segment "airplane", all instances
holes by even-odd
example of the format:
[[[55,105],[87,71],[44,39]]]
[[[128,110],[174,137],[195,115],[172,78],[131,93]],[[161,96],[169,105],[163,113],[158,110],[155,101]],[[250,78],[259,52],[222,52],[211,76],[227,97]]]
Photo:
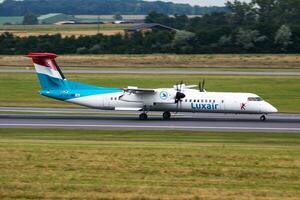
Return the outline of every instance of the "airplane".
[[[40,94],[43,96],[96,109],[122,111],[135,111],[140,112],[139,120],[148,120],[148,112],[153,111],[161,111],[163,119],[168,120],[171,118],[171,112],[177,113],[180,112],[224,113],[243,114],[260,114],[260,121],[265,121],[267,114],[279,112],[276,108],[255,94],[249,93],[215,92],[207,92],[204,88],[205,81],[197,85],[186,85],[181,82],[170,88],[145,89],[132,86],[125,88],[112,88],[89,85],[71,81],[66,79],[64,75],[54,59],[58,56],[53,53],[30,53],[26,56],[32,59],[41,87]],[[199,86],[199,90],[194,88]]]

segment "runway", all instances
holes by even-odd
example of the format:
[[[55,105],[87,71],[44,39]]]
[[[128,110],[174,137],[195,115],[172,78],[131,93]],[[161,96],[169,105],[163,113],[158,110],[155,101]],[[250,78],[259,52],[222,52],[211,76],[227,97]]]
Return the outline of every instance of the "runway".
[[[294,114],[276,114],[268,116],[268,120],[264,122],[259,121],[259,115],[253,115],[211,114],[198,113],[196,114],[188,113],[182,113],[179,115],[175,115],[171,120],[167,121],[162,120],[160,113],[151,113],[148,121],[142,121],[138,120],[138,113],[121,113],[124,115],[116,115],[116,113],[101,111],[107,115],[104,115],[89,116],[88,113],[95,114],[97,110],[83,109],[63,109],[62,112],[69,113],[69,115],[64,114],[54,114],[60,110],[58,109],[53,110],[52,109],[48,110],[54,113],[50,114],[0,114],[0,128],[57,128],[80,129],[111,129],[122,130],[126,129],[135,130],[178,130],[201,131],[243,132],[295,132],[300,133],[300,115]],[[80,110],[83,110],[82,114],[80,114]],[[73,112],[77,114],[70,115]],[[3,106],[0,110],[4,110]],[[37,107],[36,112],[39,110]]]
[[[251,75],[284,76],[300,76],[300,72],[252,72],[230,71],[211,71],[189,70],[159,70],[155,69],[151,70],[101,70],[64,70],[63,68],[63,72],[67,74],[69,73],[78,74],[170,74],[181,75],[179,74],[186,75]],[[5,73],[35,73],[35,71],[33,70],[21,69],[0,69],[0,72]]]

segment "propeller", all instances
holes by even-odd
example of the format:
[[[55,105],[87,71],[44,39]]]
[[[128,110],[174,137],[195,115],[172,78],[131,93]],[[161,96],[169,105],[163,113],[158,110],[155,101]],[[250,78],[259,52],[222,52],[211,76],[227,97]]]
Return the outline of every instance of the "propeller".
[[[186,95],[182,92],[183,81],[180,81],[180,83],[177,82],[176,87],[176,92],[177,90],[175,97],[175,103],[177,104],[176,106],[178,110],[179,104],[181,101],[181,99],[185,98]]]
[[[185,94],[181,92],[177,92],[175,98],[175,103],[178,103],[181,99],[185,98],[186,95]]]
[[[204,92],[207,90],[204,89],[205,83],[205,79],[203,79],[201,83],[201,81],[199,81],[199,90],[200,92]]]

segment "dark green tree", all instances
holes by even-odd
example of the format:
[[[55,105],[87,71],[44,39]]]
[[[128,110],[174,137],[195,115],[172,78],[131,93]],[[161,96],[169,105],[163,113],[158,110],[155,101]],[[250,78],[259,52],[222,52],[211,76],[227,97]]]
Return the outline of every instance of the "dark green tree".
[[[229,15],[231,23],[236,26],[249,26],[255,24],[256,20],[256,15],[255,10],[254,3],[250,2],[251,3],[241,2],[237,0],[236,0],[233,2],[227,2],[226,4],[227,8],[231,11],[231,14]]]
[[[166,2],[158,1],[152,1],[154,2],[139,0],[72,0],[6,0],[0,4],[0,16],[17,16],[25,14],[29,7],[33,13],[40,14],[38,15],[49,13],[63,13],[73,15],[109,15],[116,14],[116,12],[133,15],[140,14],[147,14],[152,11],[161,12],[167,14],[195,14],[200,15],[206,13],[225,11],[225,7],[207,7],[191,6],[187,4],[178,4]]]
[[[274,40],[275,44],[279,46],[280,47],[282,51],[286,51],[286,49],[289,45],[293,44],[292,39],[292,33],[289,27],[285,25],[282,25],[278,30],[276,33]]]
[[[161,13],[159,13],[154,11],[152,12],[151,12],[146,16],[145,21],[147,23],[157,23],[166,25],[170,25],[170,21],[171,21],[169,16],[165,14]]]
[[[34,25],[38,24],[38,20],[36,16],[36,15],[31,12],[27,12],[24,16],[23,23],[23,25]]]

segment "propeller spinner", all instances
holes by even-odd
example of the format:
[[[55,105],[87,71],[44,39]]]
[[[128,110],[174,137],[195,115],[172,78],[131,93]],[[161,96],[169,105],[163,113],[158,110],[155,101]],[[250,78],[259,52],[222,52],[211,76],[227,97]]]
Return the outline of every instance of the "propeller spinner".
[[[177,92],[175,98],[175,103],[178,103],[181,99],[185,98],[186,95],[185,94],[181,92]]]
[[[185,98],[186,95],[183,93],[182,94],[182,89],[183,83],[181,80],[179,84],[177,82],[176,86],[176,90],[177,92],[175,96],[175,103],[177,103],[177,107],[179,102],[179,101],[184,98]]]

